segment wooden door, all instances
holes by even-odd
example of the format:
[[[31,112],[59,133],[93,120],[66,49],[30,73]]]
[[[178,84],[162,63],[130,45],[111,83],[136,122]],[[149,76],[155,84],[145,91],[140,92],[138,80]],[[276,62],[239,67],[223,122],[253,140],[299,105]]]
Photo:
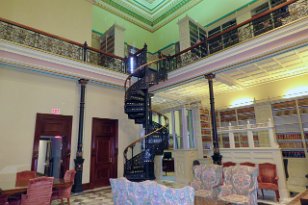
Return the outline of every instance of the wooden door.
[[[90,187],[92,188],[102,186],[110,186],[109,178],[117,178],[117,165],[118,143],[118,120],[106,119],[93,118],[92,127],[92,137],[91,160],[91,166]]]
[[[42,114],[38,113],[36,117],[36,121],[34,141],[33,148],[32,163],[31,170],[37,171],[39,148],[39,144],[41,136],[62,136],[62,153],[61,155],[62,161],[60,169],[60,177],[63,177],[65,171],[69,169],[70,156],[71,144],[71,138],[72,120],[72,116],[57,115],[51,114]]]

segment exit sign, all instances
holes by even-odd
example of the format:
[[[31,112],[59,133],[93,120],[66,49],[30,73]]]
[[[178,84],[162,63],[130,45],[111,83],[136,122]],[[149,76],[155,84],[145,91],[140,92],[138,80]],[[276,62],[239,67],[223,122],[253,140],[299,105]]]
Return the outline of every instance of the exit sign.
[[[61,114],[61,112],[60,108],[52,108],[51,111],[52,114]]]

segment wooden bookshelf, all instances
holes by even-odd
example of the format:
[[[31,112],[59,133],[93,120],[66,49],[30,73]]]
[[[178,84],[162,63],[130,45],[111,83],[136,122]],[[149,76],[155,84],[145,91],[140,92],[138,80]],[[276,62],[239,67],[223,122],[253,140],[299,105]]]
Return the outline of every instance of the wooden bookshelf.
[[[308,99],[301,99],[299,100],[291,100],[272,104],[272,109],[274,122],[275,126],[276,138],[279,145],[282,150],[282,153],[285,158],[305,158],[304,143],[308,141],[302,139],[305,134],[304,129],[308,124],[308,114],[306,114],[305,104],[307,103]],[[304,112],[303,114],[300,112]]]

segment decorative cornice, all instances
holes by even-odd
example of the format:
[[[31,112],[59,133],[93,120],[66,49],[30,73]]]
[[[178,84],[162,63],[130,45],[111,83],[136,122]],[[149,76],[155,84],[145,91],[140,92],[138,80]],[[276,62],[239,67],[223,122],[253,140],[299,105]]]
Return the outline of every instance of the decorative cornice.
[[[9,65],[13,65],[22,69],[29,69],[33,70],[42,71],[53,74],[62,75],[67,77],[78,78],[84,78],[102,84],[104,84],[115,87],[123,87],[127,75],[122,73],[116,72],[103,67],[96,66],[79,61],[73,60],[59,56],[54,55],[50,53],[41,51],[16,44],[0,39],[0,63]]]
[[[124,4],[122,5],[118,2],[114,0],[95,0],[93,4],[106,10],[124,19],[133,23],[150,32],[154,32],[171,21],[175,18],[191,8],[201,2],[203,0],[179,0],[167,1],[163,5],[166,11],[162,11],[162,9],[158,9],[156,13],[150,13],[141,8],[137,8],[135,4],[130,1],[126,2],[120,2]]]

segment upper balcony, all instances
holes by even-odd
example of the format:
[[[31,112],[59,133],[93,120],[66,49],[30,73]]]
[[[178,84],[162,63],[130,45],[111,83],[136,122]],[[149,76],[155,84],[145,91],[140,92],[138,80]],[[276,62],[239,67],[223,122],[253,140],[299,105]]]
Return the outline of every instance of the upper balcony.
[[[153,88],[155,90],[177,83],[191,79],[201,75],[267,55],[302,44],[307,40],[307,12],[308,10],[307,1],[299,0],[289,0],[270,9],[258,14],[247,20],[237,25],[231,26],[221,32],[213,34],[198,41],[192,46],[183,50],[175,55],[167,56],[160,55],[153,58],[164,58],[166,62],[169,74],[169,80]],[[0,18],[1,62],[24,65],[28,64],[31,68],[77,77],[83,77],[100,82],[119,86],[124,83],[125,77],[129,72],[129,60],[110,53],[103,52],[97,49],[66,39],[1,18]]]

